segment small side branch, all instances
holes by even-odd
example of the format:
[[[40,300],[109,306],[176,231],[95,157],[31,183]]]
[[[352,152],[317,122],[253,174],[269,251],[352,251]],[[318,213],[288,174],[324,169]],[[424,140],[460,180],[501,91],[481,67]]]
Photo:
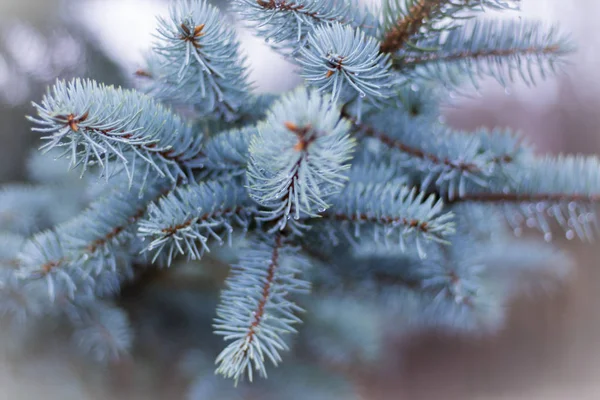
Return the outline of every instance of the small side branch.
[[[216,372],[233,379],[237,382],[247,377],[251,382],[255,373],[266,378],[266,363],[268,359],[276,366],[281,360],[280,352],[285,351],[288,347],[282,336],[296,331],[293,325],[302,322],[296,314],[303,311],[290,299],[294,294],[307,293],[310,285],[299,277],[303,263],[297,256],[298,249],[289,246],[280,232],[272,236],[264,236],[256,238],[237,264],[232,267],[232,275],[226,280],[226,288],[222,291],[214,326],[216,334],[223,336],[225,341],[230,341],[216,359],[218,366]],[[285,256],[286,262],[281,262]]]
[[[386,225],[394,226],[402,225],[408,228],[413,229],[425,234],[429,233],[429,222],[416,219],[412,219],[404,217],[380,216],[371,215],[367,213],[359,213],[350,215],[338,212],[326,212],[321,215],[326,218],[331,218],[338,221],[363,222],[379,223]],[[442,236],[440,235],[439,239],[442,240]]]
[[[420,65],[432,62],[451,62],[469,59],[474,60],[480,60],[499,57],[507,57],[536,56],[549,55],[557,53],[562,49],[557,45],[551,45],[549,46],[540,48],[536,47],[505,49],[485,49],[477,51],[463,51],[448,54],[432,52],[426,53],[422,53],[418,55],[404,57],[394,64],[396,68],[413,68]]]
[[[221,184],[217,181],[207,181],[200,184],[193,184],[175,189],[172,193],[150,206],[148,216],[140,222],[138,232],[139,236],[152,239],[144,250],[154,252],[154,261],[162,254],[166,257],[166,261],[169,265],[178,254],[187,254],[190,259],[199,259],[210,250],[208,246],[208,240],[212,238],[223,244],[223,234],[227,235],[227,241],[231,244],[231,235],[234,223],[246,230],[250,221],[249,216],[255,214],[254,208],[249,204],[247,194],[244,188]]]
[[[546,241],[550,241],[553,236],[553,229],[548,220],[553,218],[565,232],[566,238],[570,240],[578,237],[582,240],[591,242],[600,229],[600,225],[596,216],[595,207],[600,201],[600,194],[566,193],[534,193],[530,194],[516,193],[471,193],[457,199],[453,199],[450,203],[467,202],[490,204],[501,206],[509,224],[517,236],[521,235],[524,228],[534,228],[542,232]]]
[[[356,118],[355,118],[344,111],[342,113],[343,117],[349,120],[353,123],[354,129],[359,132],[368,137],[374,138],[389,147],[400,151],[413,157],[428,161],[434,164],[443,165],[451,168],[474,173],[480,172],[480,168],[476,164],[462,162],[458,162],[448,159],[443,159],[431,153],[427,153],[418,148],[407,145],[392,137],[383,132],[378,131],[372,127],[362,123],[359,123]],[[498,158],[498,160],[503,159],[505,158]]]
[[[332,239],[336,238],[336,233],[341,231],[348,240],[354,244],[362,236],[360,231],[362,226],[372,233],[375,240],[390,245],[392,240],[403,252],[410,247],[405,244],[407,240],[414,243],[421,259],[426,257],[425,248],[421,245],[429,241],[446,244],[449,236],[455,233],[455,229],[452,212],[442,213],[444,203],[434,196],[428,196],[414,188],[398,185],[393,182],[385,184],[360,184],[350,183],[339,196],[335,198],[331,208],[322,214],[331,221],[325,225],[330,232]]]
[[[539,78],[544,79],[549,72],[556,73],[564,61],[562,57],[573,50],[569,37],[562,34],[555,27],[547,28],[542,23],[524,20],[514,21],[500,21],[484,19],[468,20],[460,26],[449,31],[447,35],[423,41],[426,51],[415,48],[398,55],[393,61],[394,68],[423,79],[432,79],[453,87],[462,83],[461,77],[468,77],[477,88],[477,78],[491,76],[503,85],[513,82],[517,75],[527,84],[533,84]]]
[[[593,203],[600,202],[600,195],[596,195],[580,194],[576,193],[572,194],[566,193],[535,193],[531,194],[515,193],[472,193],[464,195],[460,198],[456,198],[451,200],[447,200],[447,203],[473,202],[490,203],[520,203],[557,202],[589,202]]]
[[[251,345],[255,338],[256,330],[260,324],[264,317],[266,304],[270,298],[276,270],[279,266],[279,251],[282,246],[282,235],[278,232],[275,237],[275,244],[272,250],[271,258],[264,281],[260,298],[255,311],[253,313],[254,317],[250,325],[246,334],[245,347],[243,351],[244,353],[244,357],[247,357],[247,353]]]

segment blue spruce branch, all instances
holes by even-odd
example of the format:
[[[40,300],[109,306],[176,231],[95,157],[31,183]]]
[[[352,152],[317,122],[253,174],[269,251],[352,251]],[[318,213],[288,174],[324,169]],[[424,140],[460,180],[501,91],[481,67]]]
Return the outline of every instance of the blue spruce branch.
[[[211,238],[222,244],[221,236],[224,231],[227,236],[227,240],[231,245],[231,235],[235,226],[247,229],[252,216],[256,214],[255,206],[251,203],[245,188],[228,185],[224,185],[214,181],[210,181],[178,188],[149,207],[147,217],[139,223],[139,236],[152,239],[145,250],[154,252],[153,262],[161,253],[165,254],[169,265],[177,254],[185,254],[192,259],[200,259],[205,251],[210,251],[207,242]]]
[[[309,34],[307,46],[301,49],[298,61],[303,67],[302,76],[308,83],[317,87],[322,91],[332,92],[332,101],[337,102],[339,97],[350,92],[362,98],[366,97],[379,99],[387,97],[392,83],[388,56],[379,53],[378,42],[373,38],[366,37],[362,31],[338,24],[318,26]]]
[[[103,175],[107,177],[120,171],[117,166],[111,167],[115,162],[124,167],[132,183],[136,172],[143,174],[135,178],[145,180],[152,169],[175,182],[179,178],[187,179],[199,153],[202,137],[192,133],[190,126],[183,122],[180,118],[148,96],[131,91],[102,85],[93,81],[76,79],[69,82],[59,81],[44,97],[40,105],[34,104],[38,113],[38,118],[28,117],[37,126],[32,130],[45,134],[42,138],[48,141],[41,149],[49,150],[58,147],[66,147],[62,155],[70,158],[72,167],[81,166],[83,174],[90,165],[97,164],[101,166]],[[142,164],[147,168],[136,169],[136,165]]]
[[[248,76],[244,58],[241,54],[235,33],[217,8],[202,0],[185,0],[172,3],[169,18],[159,18],[158,40],[154,48],[154,54],[151,59],[151,68],[144,74],[153,79],[149,91],[159,98],[176,104],[190,106],[202,115],[212,115],[217,118],[222,117],[227,120],[239,119],[242,107],[250,98]]]
[[[253,137],[257,131],[255,127],[245,127],[240,129],[234,129],[220,133],[212,137],[205,143],[199,163],[203,167],[204,174],[208,175],[212,178],[238,176],[245,174],[249,158],[249,145]]]
[[[353,123],[355,133],[363,137],[375,139],[386,147],[401,154],[401,159],[396,162],[413,172],[420,172],[418,180],[422,190],[426,191],[432,188],[451,199],[460,198],[470,191],[472,187],[487,187],[497,180],[506,180],[508,174],[519,161],[525,159],[532,153],[513,132],[496,129],[491,132],[485,129],[475,133],[456,131],[440,124],[431,124],[421,119],[407,118],[401,113],[391,114],[389,110],[385,109],[379,112],[364,117],[362,122],[344,110],[343,115]],[[431,136],[428,142],[421,140],[424,129]]]
[[[424,242],[433,241],[448,245],[447,237],[454,233],[453,214],[449,213],[442,214],[443,202],[432,195],[426,198],[423,192],[419,193],[415,188],[408,188],[393,181],[388,184],[349,184],[340,195],[336,197],[332,207],[322,215],[335,221],[354,225],[353,233],[348,235],[357,238],[363,236],[360,230],[361,225],[371,226],[376,242],[382,241],[391,246],[397,245],[403,252],[408,248],[406,240],[410,237],[411,249],[414,244],[420,257],[425,257]],[[349,229],[342,224],[341,229]]]
[[[288,220],[293,217],[293,221],[309,217],[315,217],[329,207],[328,199],[343,189],[347,179],[344,173],[348,169],[355,142],[349,137],[349,124],[341,119],[339,110],[326,99],[313,92],[302,88],[285,97],[273,106],[266,120],[257,127],[258,133],[252,140],[250,146],[250,161],[247,172],[249,193],[254,200],[264,207],[261,219],[265,221],[274,221],[276,230],[288,226]],[[298,224],[294,221],[292,227]]]
[[[248,377],[251,382],[255,372],[266,378],[265,362],[269,360],[276,366],[281,360],[280,352],[287,350],[289,345],[282,338],[283,334],[296,332],[294,325],[302,322],[297,314],[303,311],[289,297],[290,295],[306,293],[309,287],[308,283],[300,279],[303,263],[300,259],[300,269],[295,254],[298,250],[289,246],[280,232],[252,242],[252,247],[246,250],[239,263],[233,267],[233,272],[227,283],[227,287],[222,293],[214,325],[216,334],[224,336],[225,340],[230,342],[217,358],[217,372],[236,381]]]
[[[550,73],[556,73],[564,62],[564,56],[573,50],[567,36],[561,35],[556,27],[546,30],[541,23],[528,21],[514,21],[474,20],[452,30],[442,39],[431,41],[423,45],[433,50],[427,51],[410,50],[394,59],[394,67],[420,79],[435,80],[450,88],[460,85],[466,78],[477,88],[479,79],[490,75],[505,87],[517,76],[528,85],[533,85],[538,77],[544,78]]]
[[[594,207],[600,200],[600,164],[597,157],[567,156],[558,157],[547,157],[536,160],[532,163],[529,170],[520,174],[519,179],[514,180],[512,186],[508,186],[498,191],[476,191],[465,195],[457,201],[502,205],[509,221],[518,235],[526,228],[536,228],[542,231],[546,240],[552,240],[552,229],[548,219],[555,219],[565,231],[568,239],[578,237],[583,240],[592,241],[599,227]]]

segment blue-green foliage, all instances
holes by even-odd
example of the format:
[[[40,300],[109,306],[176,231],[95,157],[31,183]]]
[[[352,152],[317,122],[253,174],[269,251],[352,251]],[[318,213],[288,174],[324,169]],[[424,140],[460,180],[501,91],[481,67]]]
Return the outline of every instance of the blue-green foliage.
[[[276,0],[236,0],[233,2],[235,11],[256,30],[258,34],[277,47],[295,51],[305,44],[308,35],[315,27],[335,21],[349,21],[352,14],[352,1],[326,0],[308,0],[291,2]]]
[[[503,86],[507,86],[518,78],[527,84],[533,85],[538,78],[544,79],[550,73],[555,73],[562,65],[564,61],[562,57],[571,50],[568,39],[559,33],[556,27],[547,29],[538,21],[501,21],[485,20],[470,20],[462,26],[449,32],[447,37],[437,39],[433,42],[422,43],[423,47],[435,48],[436,52],[409,51],[397,60],[397,66],[405,70],[411,75],[439,81],[444,86],[460,86],[467,75],[474,86],[478,87],[480,79],[487,76],[494,78]]]
[[[256,133],[256,127],[246,127],[241,129],[235,129],[220,133],[210,138],[205,144],[203,150],[203,154],[199,161],[205,170],[204,174],[212,174],[217,177],[221,176],[225,177],[238,176],[245,173],[249,157],[249,145],[252,138]]]
[[[301,322],[298,314],[303,311],[289,296],[308,292],[309,284],[300,278],[306,268],[304,260],[297,256],[298,249],[290,246],[279,233],[275,237],[261,238],[251,243],[237,265],[233,266],[231,277],[226,282],[226,288],[222,293],[214,325],[216,334],[224,336],[224,340],[232,342],[217,356],[218,372],[237,381],[247,376],[251,380],[257,371],[262,377],[267,377],[265,359],[276,365],[281,361],[280,352],[289,349],[281,334],[296,332],[294,325]]]
[[[43,139],[48,140],[41,149],[66,148],[61,155],[69,158],[73,167],[80,166],[83,172],[91,165],[100,164],[103,175],[107,178],[124,168],[132,183],[134,179],[146,180],[151,170],[174,181],[180,178],[186,179],[198,154],[202,137],[191,132],[190,128],[182,119],[150,97],[131,90],[125,90],[99,84],[93,81],[76,79],[69,82],[59,81],[44,97],[40,105],[34,104],[38,113],[38,118],[29,117],[36,125],[35,131],[44,134]],[[135,169],[140,164],[145,168]]]
[[[521,179],[512,181],[510,185],[504,187],[505,196],[513,197],[513,201],[503,205],[508,221],[519,235],[525,227],[536,228],[542,231],[546,240],[550,241],[552,237],[552,228],[549,219],[554,219],[566,233],[566,237],[570,240],[576,237],[592,242],[599,227],[595,209],[597,189],[600,184],[600,161],[597,157],[569,156],[548,157],[533,159],[526,173],[520,175]],[[483,193],[476,193],[472,196],[475,200],[480,196],[484,198],[490,195]],[[564,196],[564,193],[575,193],[575,196]],[[544,193],[543,197],[538,195]]]
[[[244,59],[240,53],[239,46],[232,27],[227,24],[218,10],[213,6],[205,2],[200,3],[194,0],[184,0],[172,4],[169,18],[159,18],[158,36],[150,73],[153,81],[150,91],[159,98],[177,104],[192,107],[202,115],[220,117],[230,120],[238,118],[241,107],[248,100],[250,88]]]
[[[200,259],[205,251],[209,251],[207,243],[211,238],[223,245],[221,236],[224,231],[230,244],[234,225],[246,229],[249,223],[249,218],[254,214],[253,207],[244,188],[231,185],[224,185],[214,181],[199,183],[177,188],[166,196],[160,198],[158,202],[150,205],[147,217],[140,223],[139,233],[142,238],[150,237],[151,241],[146,250],[154,251],[153,262],[161,254],[166,254],[169,265],[177,254],[187,254],[189,258]]]
[[[433,120],[427,115],[411,116],[410,112],[398,112],[391,115],[388,110],[373,109],[362,113],[363,123],[358,123],[353,118],[356,132],[366,139],[375,139],[396,153],[397,163],[407,169],[406,174],[411,174],[423,189],[435,190],[451,199],[463,197],[470,191],[483,187],[491,189],[501,190],[503,185],[510,183],[510,176],[519,172],[514,169],[518,162],[532,156],[532,149],[524,144],[517,134],[507,129],[495,129],[491,131],[485,128],[472,132],[459,131]],[[427,129],[429,139],[423,142],[422,135],[423,129]],[[402,109],[402,105],[399,100],[395,103]]]
[[[340,113],[336,106],[313,91],[308,91],[303,88],[285,97],[273,106],[265,121],[257,126],[258,133],[250,143],[250,159],[247,176],[250,196],[264,208],[261,219],[275,222],[274,229],[282,230],[287,226],[297,225],[296,221],[310,217],[316,217],[330,206],[328,201],[331,196],[341,191],[347,179],[344,173],[351,165],[347,162],[351,159],[354,141],[349,135],[350,123],[340,119]],[[286,223],[293,217],[292,224]]]
[[[78,307],[77,312],[71,313],[70,318],[74,328],[71,340],[74,346],[85,355],[91,357],[98,362],[106,364],[117,361],[128,352],[133,340],[128,318],[123,310],[105,301],[98,301],[95,297],[81,304],[87,303],[85,307]]]
[[[373,38],[366,37],[361,30],[336,23],[332,25],[323,25],[315,28],[309,35],[307,45],[300,50],[301,56],[297,59],[303,68],[301,75],[307,83],[316,87],[321,91],[332,93],[332,101],[337,102],[339,97],[349,93],[362,98],[367,96],[377,98],[386,97],[391,83],[390,65],[388,61],[388,55],[379,53],[379,42]]]
[[[442,213],[443,201],[432,195],[427,197],[424,192],[418,192],[416,188],[411,188],[394,181],[384,184],[360,183],[350,183],[335,199],[331,208],[327,213],[331,220],[335,222],[331,229],[339,228],[348,236],[358,239],[366,233],[361,231],[361,226],[365,226],[364,230],[373,230],[374,239],[404,251],[409,245],[405,241],[410,238],[410,248],[416,248],[420,258],[425,258],[426,254],[423,247],[424,242],[431,241],[442,243],[447,243],[446,238],[454,233],[453,213]]]
[[[194,328],[206,357],[216,357],[218,374],[241,383],[237,394],[252,392],[241,380],[267,375],[269,364],[279,365],[285,354],[311,355],[342,369],[357,365],[369,368],[385,357],[385,335],[435,328],[479,335],[500,328],[512,297],[540,286],[547,288],[566,274],[568,258],[545,243],[518,238],[525,228],[538,228],[549,241],[556,220],[568,238],[592,239],[597,226],[594,204],[600,200],[600,163],[596,157],[574,156],[540,157],[510,129],[478,129],[472,132],[459,131],[440,121],[440,104],[463,84],[490,75],[504,85],[518,77],[527,83],[554,70],[571,47],[562,34],[530,22],[495,22],[477,19],[481,9],[515,9],[519,1],[389,0],[377,16],[350,0],[235,0],[232,10],[298,67],[306,85],[287,93],[258,96],[251,92],[246,64],[229,18],[203,0],[179,0],[172,3],[169,16],[159,20],[157,41],[145,72],[147,94],[105,86],[89,80],[58,81],[35,107],[34,130],[42,134],[49,157],[37,156],[30,161],[31,186],[11,185],[0,191],[0,318],[22,325],[41,316],[57,318],[72,329],[75,346],[106,363],[125,353],[133,341],[126,317],[112,302],[126,281],[136,280],[154,267],[179,265],[184,256],[206,276],[216,275],[216,260],[232,267],[215,312],[213,301],[187,302],[185,306],[202,314],[204,326]],[[205,362],[189,396],[234,396],[220,376],[205,376]],[[80,181],[47,165],[62,157],[86,173]],[[278,380],[293,387],[309,375],[291,372]],[[214,344],[207,318],[226,343]],[[218,287],[208,278],[206,298]],[[179,115],[179,110],[193,116],[192,124]],[[308,327],[300,330],[306,309]]]
[[[454,1],[446,0],[383,0],[382,15],[381,36],[389,35],[400,31],[404,39],[399,48],[392,49],[400,53],[416,48],[424,50],[432,48],[418,45],[421,40],[429,41],[442,36],[444,32],[450,32],[466,20],[474,17],[477,13],[489,10],[519,10],[521,0],[458,0]]]

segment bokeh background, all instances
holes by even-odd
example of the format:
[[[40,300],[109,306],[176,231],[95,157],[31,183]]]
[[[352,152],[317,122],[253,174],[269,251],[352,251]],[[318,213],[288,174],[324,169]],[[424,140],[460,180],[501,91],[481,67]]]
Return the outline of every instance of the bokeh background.
[[[600,248],[557,239],[557,244],[567,249],[574,257],[576,266],[569,280],[557,291],[533,298],[523,298],[511,305],[511,317],[505,329],[493,336],[477,338],[450,337],[441,333],[433,333],[390,343],[389,359],[376,371],[364,378],[364,399],[494,399],[600,399],[600,266],[597,261]],[[105,82],[130,86],[135,84],[134,71],[143,64],[143,53],[150,45],[156,16],[167,11],[167,0],[0,0],[0,182],[17,181],[23,178],[25,157],[36,141],[24,116],[33,111],[29,102],[39,100],[45,87],[57,77],[91,77]],[[459,99],[456,106],[446,110],[447,121],[457,127],[508,126],[518,129],[542,152],[600,153],[600,2],[596,0],[523,0],[523,16],[560,24],[563,30],[571,33],[577,49],[562,74],[532,88],[516,85],[507,91],[491,82],[471,97]],[[0,364],[0,399],[96,399],[113,398],[91,374],[82,374],[61,361],[61,352],[43,352],[26,367]],[[252,77],[260,91],[284,90],[297,84],[292,67],[240,27],[244,48],[250,59],[253,70]],[[126,398],[156,398],[140,389],[139,393],[129,392]]]

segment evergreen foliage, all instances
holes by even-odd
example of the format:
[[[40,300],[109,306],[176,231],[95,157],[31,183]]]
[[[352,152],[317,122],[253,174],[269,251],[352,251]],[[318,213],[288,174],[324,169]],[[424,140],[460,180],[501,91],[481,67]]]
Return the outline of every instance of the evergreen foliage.
[[[216,359],[216,373],[237,382],[266,375],[290,353],[313,354],[344,370],[358,361],[367,367],[383,356],[385,330],[396,332],[437,328],[482,334],[500,327],[510,298],[534,288],[524,281],[549,282],[563,277],[569,261],[547,244],[516,238],[527,228],[538,228],[549,241],[558,222],[568,238],[592,239],[598,227],[594,206],[600,199],[600,161],[595,157],[570,156],[540,157],[512,131],[499,129],[462,132],[439,122],[439,107],[450,94],[489,75],[504,85],[519,77],[528,84],[555,71],[572,47],[565,35],[529,21],[499,22],[479,19],[481,9],[516,9],[518,0],[388,0],[378,12],[366,10],[351,0],[234,0],[232,10],[295,64],[307,84],[286,94],[253,95],[245,59],[227,16],[204,0],[176,0],[166,18],[159,19],[154,50],[148,61],[146,94],[79,79],[57,82],[36,106],[32,129],[41,134],[48,157],[34,156],[30,163],[31,186],[6,186],[0,194],[0,313],[14,325],[44,317],[67,318],[76,346],[101,362],[120,358],[135,340],[125,314],[112,303],[125,282],[138,279],[147,269],[176,265],[180,255],[192,260],[209,275],[206,252],[232,266],[216,310],[212,309],[214,333],[226,341]],[[190,396],[233,397],[232,387],[215,376],[195,381]],[[312,381],[303,363],[289,368],[291,376]],[[81,170],[81,180],[66,172],[66,168]],[[178,114],[184,108],[193,122]],[[93,173],[105,178],[96,183]]]
[[[193,0],[172,3],[169,19],[160,18],[157,31],[159,40],[155,45],[154,59],[155,63],[152,76],[154,83],[149,91],[162,100],[188,105],[201,112],[211,114],[228,119],[234,119],[249,95],[249,87],[244,59],[240,54],[239,47],[233,29],[227,24],[218,10],[207,2],[199,3]]]

